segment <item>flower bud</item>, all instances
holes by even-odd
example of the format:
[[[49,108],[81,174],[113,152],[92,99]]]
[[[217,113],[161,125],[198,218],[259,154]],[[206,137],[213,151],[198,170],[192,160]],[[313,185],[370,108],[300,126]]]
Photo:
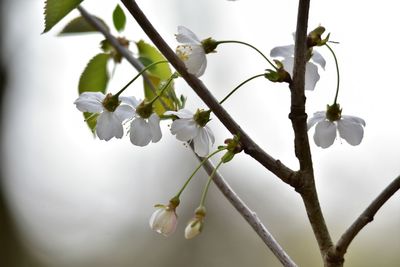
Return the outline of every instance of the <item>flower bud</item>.
[[[173,203],[171,203],[167,206],[163,205],[156,205],[157,209],[152,215],[149,222],[150,224],[151,229],[167,237],[173,233],[175,232],[177,224],[177,216],[175,211],[176,207]]]
[[[309,47],[318,46],[322,46],[326,44],[328,42],[330,34],[329,33],[325,39],[324,38],[323,40],[321,35],[325,32],[325,28],[323,26],[319,26],[316,28],[308,34],[307,39],[307,46]]]
[[[204,218],[206,214],[206,211],[204,206],[200,206],[202,207],[197,208],[195,212],[195,217],[190,220],[187,225],[185,229],[185,238],[187,239],[191,239],[195,237],[201,233],[203,226],[204,222]]]

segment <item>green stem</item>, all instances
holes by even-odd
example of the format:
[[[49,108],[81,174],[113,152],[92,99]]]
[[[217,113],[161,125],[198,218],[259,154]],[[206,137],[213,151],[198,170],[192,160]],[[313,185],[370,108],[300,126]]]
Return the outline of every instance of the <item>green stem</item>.
[[[227,43],[235,43],[245,45],[250,47],[259,53],[275,70],[279,70],[278,69],[263,53],[258,49],[252,45],[245,42],[233,40],[225,40],[223,41],[216,41],[217,45]]]
[[[205,187],[202,195],[201,198],[200,202],[199,207],[203,207],[204,205],[205,199],[211,182],[215,174],[218,169],[223,163],[221,160],[216,167],[214,169],[208,179],[207,183]]]
[[[161,60],[163,61],[158,61],[151,64],[142,69],[133,79],[129,82],[119,91],[114,95],[118,97],[127,87],[128,87],[138,78],[145,72],[152,67],[158,64],[164,63],[168,63],[168,61],[166,60]]]
[[[338,103],[337,102],[338,95],[339,91],[340,80],[340,76],[338,62],[337,58],[332,48],[327,44],[324,45],[329,49],[332,54],[334,58],[336,67],[337,75],[337,85],[336,92],[334,100],[334,104]]]
[[[265,76],[264,72],[263,74],[259,74],[249,78],[241,83],[236,87],[226,96],[225,97],[225,98],[220,101],[219,104],[222,104],[224,102],[234,93],[242,86],[248,82],[256,78],[263,76]]]
[[[149,104],[153,104],[164,92],[169,86],[174,79],[178,77],[178,75],[179,74],[175,73],[170,76],[172,77],[169,77],[167,81],[163,86],[159,93],[149,102]]]
[[[204,158],[193,172],[189,178],[187,180],[180,190],[176,195],[175,198],[179,198],[181,194],[189,183],[194,176],[197,172],[207,160],[216,154],[226,149],[225,147],[223,148],[221,148],[208,155],[208,156]]]

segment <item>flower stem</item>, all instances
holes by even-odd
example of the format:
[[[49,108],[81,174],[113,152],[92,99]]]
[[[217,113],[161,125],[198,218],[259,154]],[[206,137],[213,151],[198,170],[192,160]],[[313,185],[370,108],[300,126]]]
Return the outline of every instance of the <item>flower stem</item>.
[[[340,76],[338,62],[337,58],[332,48],[327,44],[324,45],[329,49],[332,54],[334,58],[336,67],[337,75],[337,85],[336,92],[334,100],[334,104],[338,103],[337,102],[338,95],[339,91],[340,80]]]
[[[201,198],[200,202],[199,207],[203,207],[204,205],[205,200],[211,181],[212,181],[215,174],[218,169],[223,163],[223,161],[220,161],[214,169],[209,177],[203,192]]]
[[[160,97],[169,86],[174,79],[178,77],[179,74],[176,71],[175,73],[171,75],[163,86],[160,91],[149,103],[152,104]]]
[[[158,64],[164,63],[168,63],[168,61],[166,60],[161,60],[163,61],[158,61],[151,64],[142,69],[133,79],[129,82],[119,91],[114,95],[118,97],[127,87],[128,87],[138,78],[145,72],[152,67]]]
[[[256,78],[263,76],[265,76],[264,72],[263,74],[259,74],[251,77],[241,83],[236,87],[226,96],[225,97],[225,98],[220,101],[219,104],[222,104],[224,102],[234,93],[242,86],[248,82]]]
[[[187,180],[180,190],[176,195],[175,197],[179,198],[181,194],[189,183],[194,176],[197,172],[207,160],[216,154],[226,149],[224,146],[223,148],[221,148],[208,155],[208,156],[204,158],[193,172],[189,178]]]
[[[227,43],[235,43],[245,45],[250,47],[259,53],[275,70],[279,70],[278,69],[263,53],[258,49],[252,45],[248,43],[240,41],[232,40],[226,40],[222,41],[216,41],[217,45]]]

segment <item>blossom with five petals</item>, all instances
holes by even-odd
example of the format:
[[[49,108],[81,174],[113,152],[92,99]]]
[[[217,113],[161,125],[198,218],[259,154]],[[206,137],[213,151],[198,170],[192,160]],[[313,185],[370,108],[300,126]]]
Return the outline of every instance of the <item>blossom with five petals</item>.
[[[280,57],[284,58],[282,62],[286,71],[291,75],[293,74],[294,58],[294,45],[288,45],[286,46],[279,46],[272,49],[270,53],[270,57]],[[305,90],[314,90],[316,84],[320,78],[317,65],[309,61],[306,63],[305,84]],[[311,60],[322,67],[324,70],[326,62],[322,55],[313,49]]]
[[[183,44],[176,47],[176,53],[180,59],[184,62],[188,72],[198,77],[204,74],[207,65],[206,52],[201,41],[199,39],[192,31],[183,26],[178,26],[178,34],[176,34],[176,38],[179,43]]]
[[[123,134],[123,128],[122,124],[124,121],[132,118],[134,114],[134,109],[130,105],[126,105],[128,97],[117,97],[110,94],[105,95],[100,92],[83,92],[74,103],[78,109],[82,112],[99,113],[96,125],[96,133],[99,139],[109,141],[112,137],[122,138]]]
[[[203,157],[207,156],[209,153],[210,142],[212,145],[215,141],[214,135],[211,130],[206,124],[209,120],[209,111],[208,114],[208,118],[204,119],[204,117],[200,114],[205,114],[205,117],[207,117],[207,111],[203,111],[199,110],[194,114],[190,111],[186,109],[182,109],[178,111],[167,111],[164,115],[174,115],[179,118],[172,122],[171,129],[171,133],[175,135],[178,140],[183,141],[193,141],[194,149],[195,152],[198,156]]]
[[[140,114],[140,107],[144,107],[145,104],[141,101],[133,97],[129,98],[129,103],[134,109],[134,117],[130,125],[130,139],[133,144],[139,146],[144,146],[149,145],[150,141],[154,143],[158,142],[161,138],[162,134],[160,126],[160,119],[158,115],[152,111],[152,107],[150,105],[151,113],[146,115]]]
[[[340,137],[346,140],[349,144],[354,146],[360,144],[362,140],[364,132],[363,128],[366,125],[364,120],[360,118],[355,116],[343,115],[340,114],[337,119],[332,121],[327,118],[327,112],[324,111],[314,112],[314,116],[309,119],[307,125],[309,129],[316,124],[314,136],[314,140],[317,146],[324,148],[327,148],[332,145],[335,139],[338,131]]]

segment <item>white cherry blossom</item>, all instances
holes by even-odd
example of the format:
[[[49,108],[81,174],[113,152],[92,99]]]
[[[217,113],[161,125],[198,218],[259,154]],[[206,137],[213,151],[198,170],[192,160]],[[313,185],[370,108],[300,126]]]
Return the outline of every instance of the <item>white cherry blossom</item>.
[[[351,145],[355,146],[360,144],[363,138],[364,133],[365,121],[359,117],[346,115],[341,115],[339,119],[335,121],[331,121],[327,119],[325,111],[314,112],[314,116],[309,119],[307,124],[308,130],[316,124],[314,136],[314,140],[317,146],[324,148],[331,146],[336,138],[337,132],[339,132],[339,136],[345,140]]]
[[[314,63],[309,61],[306,63],[305,84],[305,90],[314,90],[316,84],[320,78],[317,65],[313,64],[315,63],[319,65],[324,69],[326,64],[325,60],[320,53],[313,49],[313,54],[311,59]],[[294,45],[288,45],[286,46],[279,46],[272,49],[270,53],[270,57],[281,57],[283,58],[282,62],[286,71],[292,76],[293,75],[294,57]]]
[[[134,113],[134,109],[130,106],[124,104],[126,99],[125,97],[119,97],[118,99],[122,103],[114,103],[111,107],[107,108],[107,101],[114,97],[110,93],[107,96],[100,92],[84,92],[76,99],[74,103],[78,109],[82,112],[99,113],[97,120],[96,127],[96,133],[99,139],[108,141],[114,137],[118,138],[122,138],[123,134],[123,122],[133,117]]]
[[[172,122],[171,129],[171,133],[176,136],[177,139],[181,141],[192,141],[194,146],[194,150],[197,155],[201,157],[206,157],[209,153],[210,144],[214,144],[215,140],[214,135],[211,130],[207,125],[202,126],[198,124],[195,120],[195,115],[190,111],[186,109],[182,109],[178,111],[167,111],[164,115],[174,115],[179,118]]]
[[[188,72],[198,77],[202,76],[204,74],[207,64],[206,52],[203,47],[202,43],[196,35],[190,30],[183,26],[178,26],[178,34],[176,34],[176,38],[179,43],[183,44],[176,47],[176,53],[180,59],[184,62]]]
[[[130,125],[130,139],[133,144],[139,146],[146,146],[151,142],[156,143],[161,139],[162,135],[160,124],[160,118],[156,113],[152,113],[148,118],[144,118],[140,116],[137,112],[138,107],[142,101],[138,100],[132,96],[129,100],[129,104],[134,108],[134,114],[133,119]]]

